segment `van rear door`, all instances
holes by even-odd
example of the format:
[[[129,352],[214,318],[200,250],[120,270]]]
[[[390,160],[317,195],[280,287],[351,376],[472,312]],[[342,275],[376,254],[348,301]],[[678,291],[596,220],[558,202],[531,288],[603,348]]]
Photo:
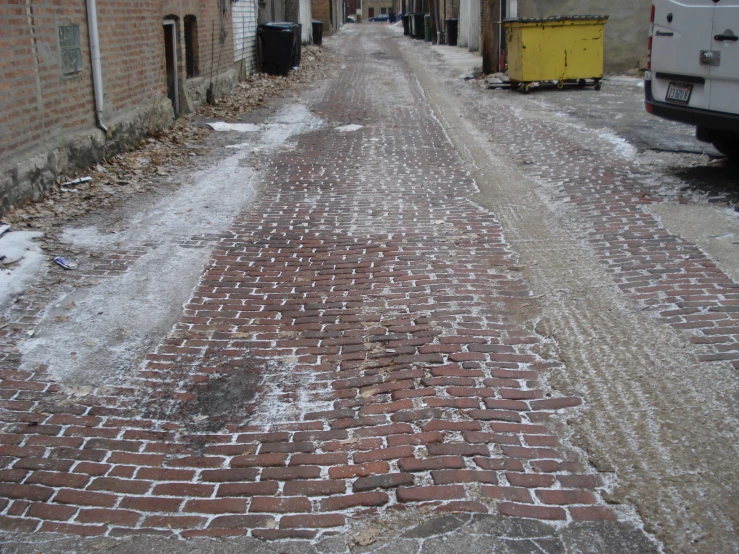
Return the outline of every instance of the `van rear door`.
[[[710,109],[710,72],[711,66],[701,63],[701,52],[710,50],[713,43],[713,29],[715,5],[714,0],[654,0],[655,12],[651,57],[652,91],[654,100],[702,109]]]
[[[720,63],[710,67],[711,84],[710,99],[710,109],[721,112],[739,114],[739,0],[720,0],[715,4],[712,38],[712,50],[720,54]]]

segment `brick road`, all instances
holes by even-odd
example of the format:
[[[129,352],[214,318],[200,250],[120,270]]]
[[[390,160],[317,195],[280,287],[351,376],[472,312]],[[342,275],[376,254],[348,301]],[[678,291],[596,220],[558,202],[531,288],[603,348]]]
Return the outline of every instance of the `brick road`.
[[[218,241],[210,263],[177,325],[126,386],[108,387],[85,396],[69,395],[40,368],[36,373],[18,370],[18,357],[7,347],[0,388],[5,429],[0,436],[0,527],[5,530],[116,537],[147,534],[185,538],[247,536],[263,539],[314,538],[347,532],[364,519],[414,511],[427,517],[452,512],[486,513],[564,523],[617,520],[618,516],[602,499],[603,480],[565,440],[567,433],[549,419],[577,408],[588,399],[558,394],[538,382],[540,372],[565,367],[559,360],[542,356],[542,345],[552,340],[535,331],[536,309],[519,260],[495,214],[468,199],[479,190],[430,107],[395,42],[365,29],[344,39],[344,66],[326,83],[302,98],[327,126],[295,138],[292,145],[273,157],[263,174],[257,200]],[[664,254],[669,237],[657,236],[633,212],[646,197],[622,189],[591,194],[598,180],[572,175],[563,185],[566,198],[582,207],[599,226],[593,241],[625,292],[654,307],[669,325],[701,329],[694,341],[716,343],[714,359],[736,360],[735,297],[726,293],[727,279],[686,244]],[[622,181],[604,173],[599,180],[620,188]],[[351,122],[363,127],[351,133],[334,129]],[[658,256],[683,256],[674,267]],[[521,157],[532,155],[521,143]]]

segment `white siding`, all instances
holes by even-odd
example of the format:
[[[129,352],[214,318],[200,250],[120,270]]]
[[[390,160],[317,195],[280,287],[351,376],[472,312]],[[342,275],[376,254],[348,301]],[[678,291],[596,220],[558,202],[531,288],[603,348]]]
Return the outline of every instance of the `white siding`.
[[[232,4],[233,37],[234,47],[234,58],[236,62],[243,61],[244,68],[242,70],[249,74],[256,68],[257,7],[257,0],[239,0]]]
[[[312,28],[312,23],[311,0],[299,0],[299,23],[302,24],[301,40],[303,44],[311,44],[313,39]]]
[[[481,9],[480,0],[469,0],[469,21],[468,44],[468,49],[475,52],[480,50],[481,36],[481,20],[482,16]]]
[[[460,10],[458,26],[458,39],[457,46],[461,48],[468,48],[468,42],[470,22],[470,0],[460,0]]]

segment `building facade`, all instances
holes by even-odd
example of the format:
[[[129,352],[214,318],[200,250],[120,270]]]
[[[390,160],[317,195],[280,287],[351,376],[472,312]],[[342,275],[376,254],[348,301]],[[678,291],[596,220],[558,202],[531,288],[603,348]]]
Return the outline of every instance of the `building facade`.
[[[362,0],[361,4],[362,8],[362,20],[367,21],[371,18],[380,15],[393,13],[397,13],[397,0]]]
[[[0,165],[0,213],[26,201],[38,199],[58,177],[131,147],[146,134],[165,127],[176,117],[226,93],[256,68],[256,32],[259,19],[302,22],[302,39],[305,44],[312,39],[310,0],[49,0],[26,2],[0,0]],[[273,19],[268,16],[275,11],[281,12]]]

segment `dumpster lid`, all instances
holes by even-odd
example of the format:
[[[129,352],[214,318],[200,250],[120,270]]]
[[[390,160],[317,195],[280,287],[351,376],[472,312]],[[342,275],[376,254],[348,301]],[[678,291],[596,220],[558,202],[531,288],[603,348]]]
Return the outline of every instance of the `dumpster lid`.
[[[522,18],[506,19],[502,22],[508,22],[515,23],[513,22],[526,23],[548,23],[562,21],[568,21],[573,20],[577,21],[600,20],[606,20],[610,17],[607,15],[562,15],[560,16],[552,16],[545,18]]]

